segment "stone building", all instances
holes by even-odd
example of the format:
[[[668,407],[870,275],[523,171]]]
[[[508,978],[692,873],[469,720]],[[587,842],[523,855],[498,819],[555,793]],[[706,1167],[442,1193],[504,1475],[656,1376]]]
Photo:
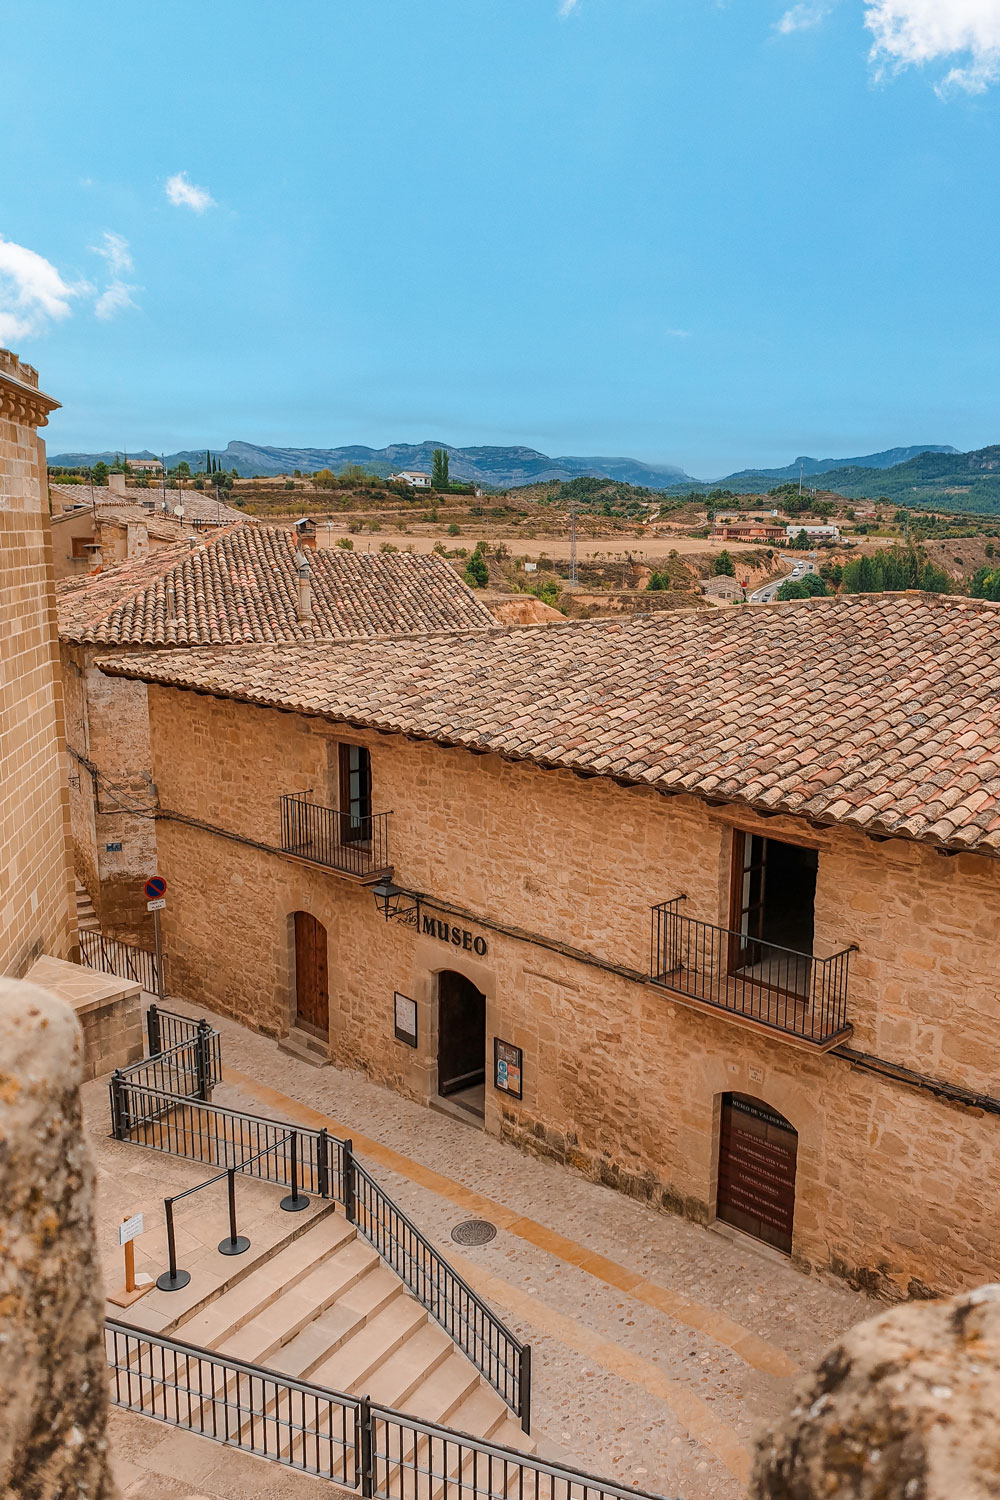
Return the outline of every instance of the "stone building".
[[[2,712],[0,719],[0,975],[43,983],[72,1007],[84,1033],[83,1061],[90,1074],[133,1060],[141,1051],[138,987],[79,966],[77,926],[69,836],[69,804],[65,774],[65,737],[44,448],[36,433],[59,403],[39,390],[37,371],[0,348],[0,596],[3,602],[3,647],[0,657]]]
[[[164,546],[186,540],[195,534],[192,526],[176,516],[159,511],[152,501],[144,504],[118,498],[111,501],[95,497],[107,493],[97,490],[92,504],[89,488],[51,485],[50,496],[53,506],[51,521],[54,575],[57,581],[68,576],[78,578],[124,561],[144,557]]]
[[[56,589],[67,714],[72,830],[77,876],[92,899],[102,927],[123,936],[148,936],[143,881],[156,870],[155,795],[144,684],[109,678],[95,667],[95,657],[183,645],[331,642],[459,628],[471,629],[495,626],[494,617],[442,558],[404,553],[357,553],[340,548],[314,550],[311,522],[304,540],[281,528],[239,525],[170,545],[112,569],[60,582]]]
[[[41,952],[68,959],[76,941],[72,878],[67,846],[68,806],[63,770],[63,701],[54,629],[55,601],[43,444],[36,433],[59,403],[39,390],[37,372],[8,351],[0,349],[0,594],[3,600],[3,647],[0,658],[4,710],[0,730],[0,974],[22,977]]]
[[[176,992],[375,1078],[635,1195],[893,1297],[1000,1279],[996,1226],[1000,1125],[993,1046],[998,1021],[996,911],[1000,885],[1000,738],[995,709],[1000,610],[987,603],[912,594],[801,602],[753,616],[732,612],[577,623],[401,642],[162,653],[105,661],[104,671],[148,690],[160,868],[171,883],[166,932]]]

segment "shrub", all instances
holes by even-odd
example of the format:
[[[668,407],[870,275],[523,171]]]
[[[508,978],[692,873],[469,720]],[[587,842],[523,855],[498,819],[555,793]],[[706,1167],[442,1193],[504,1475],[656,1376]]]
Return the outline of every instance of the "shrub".
[[[715,566],[715,576],[735,577],[735,566],[732,558],[727,549],[723,549],[719,554]]]
[[[488,566],[484,557],[477,548],[470,557],[466,566],[464,576],[465,582],[473,587],[480,588],[484,587],[488,584],[489,578]]]
[[[354,545],[353,540],[349,537],[343,537],[338,539],[336,546],[346,550],[354,550]]]
[[[453,522],[448,525],[447,532],[449,536],[456,536],[460,535],[460,528],[458,524]]]
[[[668,574],[657,571],[653,571],[646,585],[646,591],[664,591],[669,589],[670,585],[670,579]]]

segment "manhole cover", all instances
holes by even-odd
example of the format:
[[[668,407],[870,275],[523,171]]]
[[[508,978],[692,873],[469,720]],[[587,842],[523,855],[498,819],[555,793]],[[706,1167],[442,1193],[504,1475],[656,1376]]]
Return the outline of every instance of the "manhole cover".
[[[451,1236],[454,1241],[465,1246],[478,1246],[489,1242],[496,1236],[497,1230],[495,1225],[488,1221],[482,1220],[469,1220],[459,1224],[452,1229]]]

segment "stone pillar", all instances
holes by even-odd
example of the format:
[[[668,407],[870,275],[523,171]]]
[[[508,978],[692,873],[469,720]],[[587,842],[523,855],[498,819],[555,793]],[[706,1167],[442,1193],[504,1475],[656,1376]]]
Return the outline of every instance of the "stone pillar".
[[[82,1497],[92,1500],[116,1500],[117,1491],[110,1474],[106,1435],[108,1382],[103,1339],[103,1290],[93,1222],[94,1173],[83,1133],[79,1093],[82,1059],[81,1030],[68,1007],[41,988],[22,982],[0,979],[0,1494],[31,1500]]]
[[[908,1303],[859,1324],[834,1346],[811,1376],[801,1383],[786,1418],[759,1443],[748,1500],[990,1500],[1000,1494],[1000,1285],[987,1285],[942,1301]]]

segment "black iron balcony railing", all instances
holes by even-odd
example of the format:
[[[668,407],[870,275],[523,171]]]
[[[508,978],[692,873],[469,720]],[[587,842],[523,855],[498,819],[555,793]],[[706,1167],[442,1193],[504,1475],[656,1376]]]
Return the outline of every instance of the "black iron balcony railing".
[[[302,793],[281,795],[281,847],[284,851],[355,877],[368,879],[392,872],[388,849],[388,822],[391,812],[359,817],[308,801]]]
[[[735,930],[727,929],[684,916],[678,908],[683,896],[652,907],[650,980],[678,995],[825,1049],[846,1038],[852,1030],[847,1018],[848,963],[854,944],[826,958],[772,944]]]

